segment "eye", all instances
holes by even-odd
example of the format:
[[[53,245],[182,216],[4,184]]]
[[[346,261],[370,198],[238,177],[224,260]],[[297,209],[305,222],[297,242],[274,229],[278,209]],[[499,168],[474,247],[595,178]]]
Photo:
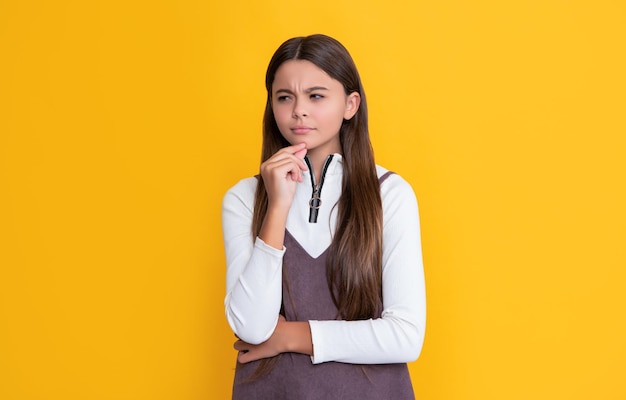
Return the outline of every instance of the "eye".
[[[286,95],[282,95],[284,96],[279,96],[275,99],[279,102],[284,102],[289,100],[290,98],[290,96]]]
[[[324,96],[320,94],[311,94],[310,97],[312,100],[319,100],[324,98]]]

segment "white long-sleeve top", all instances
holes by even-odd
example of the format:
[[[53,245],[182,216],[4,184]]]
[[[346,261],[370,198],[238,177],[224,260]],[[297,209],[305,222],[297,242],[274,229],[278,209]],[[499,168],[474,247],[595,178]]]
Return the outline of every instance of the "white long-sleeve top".
[[[364,364],[402,363],[415,360],[420,354],[424,338],[426,317],[425,289],[417,202],[411,186],[397,174],[392,174],[381,185],[383,213],[383,259],[382,274],[383,310],[380,318],[355,321],[330,320],[326,321],[309,321],[314,351],[312,362],[316,364],[331,361]],[[253,240],[251,229],[255,192],[258,179],[251,177],[240,181],[226,193],[223,200],[222,219],[227,268],[225,305],[227,320],[237,336],[248,343],[259,344],[270,338],[277,324],[282,298],[282,258],[286,249],[279,250],[267,245],[258,237]],[[321,196],[322,202],[316,223],[309,223],[309,202],[312,192],[310,171],[303,171],[304,181],[298,184],[293,202],[287,220],[286,228],[304,249],[315,259],[330,246],[336,224],[337,204],[340,196],[343,170],[341,155],[335,154],[326,172]],[[377,165],[378,177],[388,171]]]

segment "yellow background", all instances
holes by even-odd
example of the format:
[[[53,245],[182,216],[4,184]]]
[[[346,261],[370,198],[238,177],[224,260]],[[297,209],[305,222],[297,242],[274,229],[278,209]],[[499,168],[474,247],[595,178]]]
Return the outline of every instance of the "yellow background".
[[[223,311],[225,271],[220,222],[220,197],[238,180],[257,172],[260,149],[260,124],[265,98],[263,83],[266,64],[275,48],[288,37],[320,32],[336,37],[349,48],[359,66],[369,100],[372,134],[378,163],[403,175],[413,186],[420,201],[429,321],[423,354],[410,366],[417,399],[626,399],[626,345],[626,137],[626,5],[623,1],[501,0],[465,1],[313,1],[49,1],[0,0],[0,399],[228,399],[235,355]]]

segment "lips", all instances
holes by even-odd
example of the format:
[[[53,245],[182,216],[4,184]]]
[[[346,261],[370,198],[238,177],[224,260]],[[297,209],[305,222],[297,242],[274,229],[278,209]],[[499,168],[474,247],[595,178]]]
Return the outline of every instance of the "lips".
[[[306,134],[313,130],[314,128],[303,126],[297,126],[290,128],[293,133],[296,134]]]

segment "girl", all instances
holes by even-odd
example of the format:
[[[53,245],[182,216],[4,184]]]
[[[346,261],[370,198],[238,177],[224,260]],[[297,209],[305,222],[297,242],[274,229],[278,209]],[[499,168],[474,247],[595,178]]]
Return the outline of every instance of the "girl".
[[[414,399],[406,363],[418,357],[423,342],[425,325],[425,296],[417,205],[413,191],[405,180],[375,164],[369,137],[365,94],[355,65],[346,49],[335,40],[323,34],[290,39],[281,45],[270,60],[266,76],[267,100],[263,124],[262,162],[259,176],[242,180],[227,192],[223,201],[223,227],[227,266],[227,291],[225,302],[227,320],[238,338],[234,348],[239,351],[233,391],[233,399]]]

